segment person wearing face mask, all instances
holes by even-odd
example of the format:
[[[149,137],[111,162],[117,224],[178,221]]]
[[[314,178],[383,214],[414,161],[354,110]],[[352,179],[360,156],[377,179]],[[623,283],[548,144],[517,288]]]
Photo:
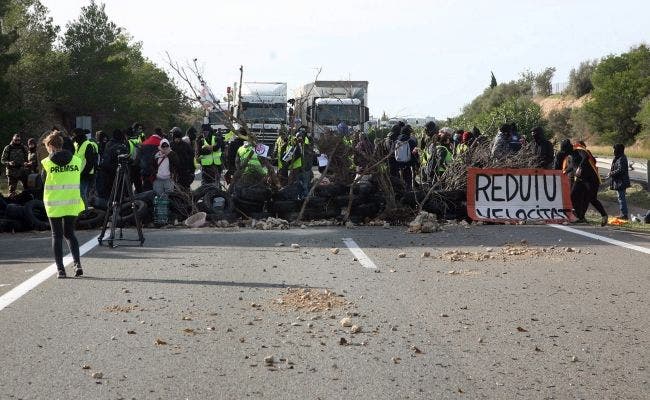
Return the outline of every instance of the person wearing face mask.
[[[38,165],[37,144],[36,139],[30,138],[28,141],[28,148],[27,146],[28,153],[27,172],[28,174],[37,173],[38,171]]]
[[[178,175],[178,165],[179,163],[177,154],[171,150],[170,144],[167,139],[162,139],[159,146],[159,150],[154,157],[154,169],[156,173],[155,179],[153,183],[153,190],[158,196],[162,196],[174,190],[174,180]]]
[[[2,164],[6,166],[6,173],[8,181],[9,196],[16,195],[17,185],[20,180],[23,186],[23,191],[27,186],[27,176],[25,167],[27,166],[28,160],[28,152],[22,144],[20,135],[16,134],[12,138],[11,143],[5,147],[2,153],[1,160]]]

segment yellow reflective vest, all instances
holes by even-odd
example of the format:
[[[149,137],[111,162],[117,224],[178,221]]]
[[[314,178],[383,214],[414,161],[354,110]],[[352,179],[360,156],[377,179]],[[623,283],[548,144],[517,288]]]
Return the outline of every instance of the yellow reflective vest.
[[[82,170],[85,168],[86,162],[85,156],[87,148],[89,145],[94,148],[95,153],[98,153],[98,144],[89,140],[85,140],[80,146],[77,142],[74,142],[75,151],[74,155],[78,157],[82,162]],[[89,173],[93,175],[95,171],[93,166]]]
[[[68,216],[78,216],[85,208],[80,192],[80,180],[82,168],[82,162],[78,157],[73,155],[71,160],[67,165],[61,166],[51,161],[49,157],[42,160],[41,163],[46,173],[43,196],[43,201],[48,218],[52,218]]]
[[[249,144],[241,146],[237,151],[237,154],[239,158],[241,165],[248,159],[248,162],[243,172],[245,174],[255,173],[266,174],[268,171],[262,166],[257,154],[255,154],[253,146]],[[250,155],[252,152],[252,156]]]
[[[220,150],[214,151],[210,154],[206,155],[200,155],[200,162],[202,166],[206,166],[215,165],[219,166],[222,165],[222,149],[218,149]],[[216,146],[217,139],[215,135],[212,135],[211,146]]]

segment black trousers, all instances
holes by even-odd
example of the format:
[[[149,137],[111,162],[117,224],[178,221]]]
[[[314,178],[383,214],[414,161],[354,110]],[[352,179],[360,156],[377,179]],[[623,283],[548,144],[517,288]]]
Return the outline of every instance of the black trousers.
[[[64,270],[63,259],[63,247],[62,243],[64,237],[65,238],[72,254],[74,262],[80,266],[80,259],[79,244],[75,234],[74,229],[76,218],[75,216],[65,216],[63,217],[59,217],[49,218],[52,234],[52,246],[55,258],[55,262],[58,270]]]
[[[577,180],[574,185],[571,192],[571,198],[577,219],[584,219],[589,204],[593,205],[596,210],[603,216],[608,215],[602,204],[597,198],[598,188],[598,184],[594,182],[589,182],[582,180]]]

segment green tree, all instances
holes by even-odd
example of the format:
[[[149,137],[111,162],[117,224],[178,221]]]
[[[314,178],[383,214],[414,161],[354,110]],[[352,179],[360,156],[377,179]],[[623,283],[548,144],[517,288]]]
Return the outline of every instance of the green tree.
[[[588,60],[581,63],[577,69],[575,68],[571,69],[569,76],[569,81],[566,93],[577,97],[581,97],[589,93],[593,90],[593,85],[591,79],[591,77],[595,69],[598,64],[597,60],[590,61]]]
[[[592,94],[592,100],[586,104],[585,108],[589,116],[589,121],[595,132],[599,133],[601,140],[607,143],[621,142],[630,143],[634,141],[635,137],[641,130],[641,125],[634,119],[641,109],[641,101],[650,94],[650,49],[645,45],[641,45],[619,56],[611,55],[603,59],[598,65],[592,75],[592,81],[594,88]]]
[[[498,84],[497,85],[497,81],[493,72],[491,70],[491,76],[490,89],[491,89],[495,88]]]
[[[15,116],[15,105],[16,101],[15,94],[12,90],[6,76],[11,66],[18,62],[20,55],[13,47],[14,43],[18,40],[18,35],[17,30],[8,26],[6,21],[10,8],[10,0],[0,0],[0,126],[2,130],[0,138],[4,144],[7,139],[18,127]]]
[[[648,146],[650,143],[650,96],[647,96],[642,100],[639,111],[636,115],[634,119],[636,123],[640,125],[640,129],[641,129],[637,138],[639,141],[643,142]]]
[[[550,112],[547,118],[548,122],[548,129],[553,136],[558,139],[571,138],[573,137],[573,129],[570,122],[571,114],[571,109],[566,107],[559,110],[554,110]]]

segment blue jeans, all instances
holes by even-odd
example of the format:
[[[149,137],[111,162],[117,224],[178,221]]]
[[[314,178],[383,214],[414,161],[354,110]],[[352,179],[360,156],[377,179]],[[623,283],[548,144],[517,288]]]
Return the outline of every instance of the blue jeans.
[[[90,190],[92,189],[94,182],[94,175],[89,178],[82,178],[80,181],[80,194],[85,205],[86,210],[87,209],[89,205],[89,200]]]
[[[626,199],[626,189],[620,189],[622,190],[617,190],[618,200],[621,216],[628,216],[628,209]]]

